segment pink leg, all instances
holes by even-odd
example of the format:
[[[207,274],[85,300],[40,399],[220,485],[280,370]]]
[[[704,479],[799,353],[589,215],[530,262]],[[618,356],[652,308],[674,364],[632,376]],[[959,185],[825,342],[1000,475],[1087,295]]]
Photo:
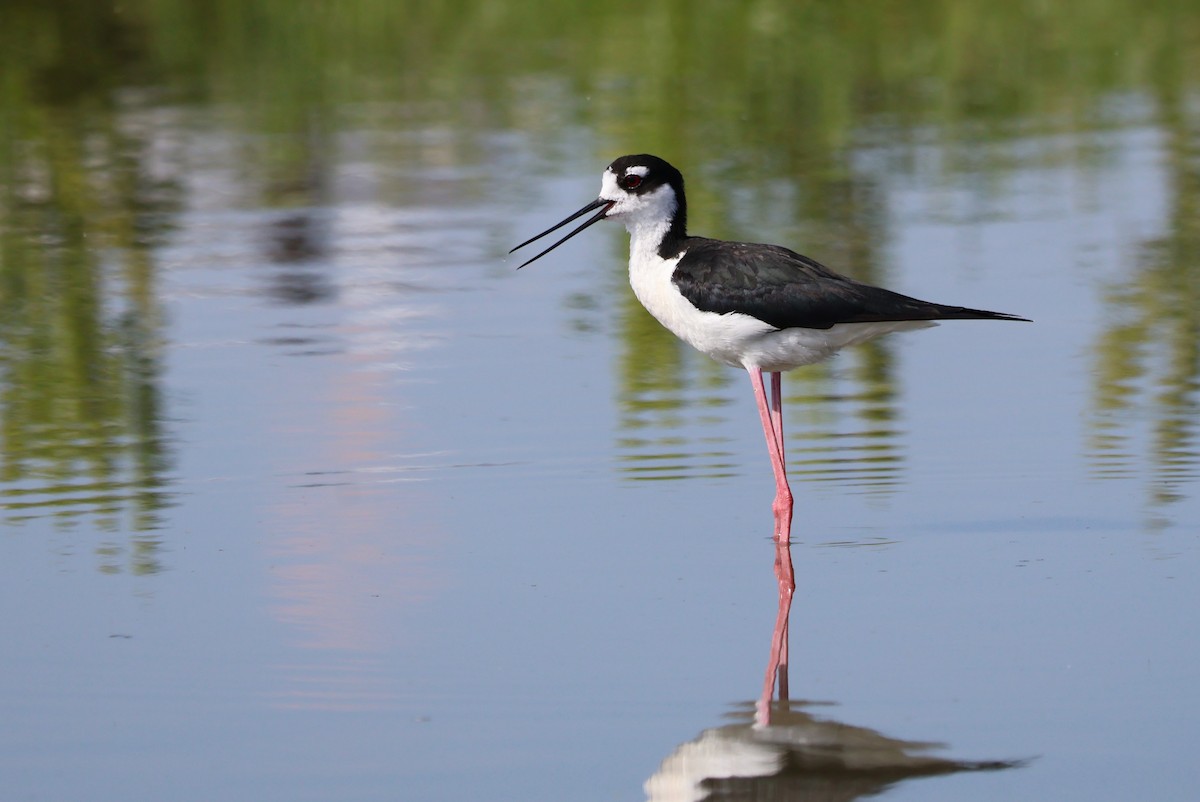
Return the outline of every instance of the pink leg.
[[[776,542],[777,551],[775,567],[779,587],[780,607],[783,612],[780,616],[781,624],[777,624],[777,629],[782,630],[775,636],[779,641],[778,696],[781,702],[789,699],[788,671],[789,659],[789,620],[791,603],[795,587],[794,573],[789,544],[785,542]]]
[[[750,374],[776,481],[776,494],[772,507],[775,519],[775,538],[782,543],[789,542],[793,508],[793,497],[787,480],[783,449],[780,379],[778,372],[772,375],[773,394],[776,401],[776,409],[773,413],[767,402],[766,393],[761,368],[746,368]]]
[[[771,391],[772,423],[777,445],[781,460],[785,458],[785,452],[783,431],[781,381],[782,375],[779,371],[770,373],[771,381]]]

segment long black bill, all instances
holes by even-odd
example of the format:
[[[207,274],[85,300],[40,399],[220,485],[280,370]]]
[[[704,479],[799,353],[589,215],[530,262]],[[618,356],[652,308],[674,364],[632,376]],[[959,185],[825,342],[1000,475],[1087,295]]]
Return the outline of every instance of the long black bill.
[[[603,199],[597,199],[555,225],[516,246],[510,250],[510,254],[523,247],[557,230],[590,211],[603,207],[600,212],[587,220],[557,242],[517,267],[518,270],[542,257],[582,231],[592,225],[604,219],[611,206],[616,202]]]

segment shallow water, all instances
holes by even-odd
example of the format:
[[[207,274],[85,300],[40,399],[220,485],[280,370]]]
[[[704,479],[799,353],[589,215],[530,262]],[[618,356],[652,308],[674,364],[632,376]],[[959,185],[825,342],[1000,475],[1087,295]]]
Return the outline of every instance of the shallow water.
[[[289,104],[255,106],[256,91],[213,87],[193,98],[169,72],[162,95],[114,74],[110,109],[8,98],[4,180],[1,537],[0,773],[9,799],[549,799],[853,798],[881,791],[888,799],[1191,798],[1200,632],[1195,611],[1200,554],[1195,93],[1169,118],[1150,89],[1093,87],[1096,113],[1060,126],[1021,104],[1000,116],[1001,135],[901,112],[860,110],[826,152],[785,151],[752,119],[728,147],[677,146],[655,128],[604,130],[624,84],[601,84],[596,97],[525,61],[499,76],[502,98],[474,66],[438,75],[480,105],[465,107],[383,84],[321,107],[337,124],[308,126]],[[601,225],[519,273],[506,249],[594,198],[603,166],[623,150],[661,150],[688,175],[695,233],[788,243],[840,269],[921,297],[1024,314],[1035,324],[961,322],[895,336],[785,377],[789,459],[796,501],[789,696],[816,703],[778,714],[776,732],[814,740],[865,737],[876,751],[935,741],[945,760],[1018,762],[982,771],[812,774],[712,779],[696,745],[742,738],[767,668],[777,607],[768,464],[747,377],[684,350],[637,306],[624,280],[625,232]]]

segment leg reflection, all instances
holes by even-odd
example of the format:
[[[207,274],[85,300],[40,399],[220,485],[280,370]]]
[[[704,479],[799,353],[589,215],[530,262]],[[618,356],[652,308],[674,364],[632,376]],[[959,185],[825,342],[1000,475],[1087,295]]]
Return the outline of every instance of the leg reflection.
[[[776,540],[775,572],[778,583],[778,608],[771,643],[771,649],[761,696],[757,704],[756,723],[760,726],[769,726],[771,722],[772,700],[777,686],[779,701],[784,702],[789,699],[788,675],[789,631],[790,612],[795,586],[794,573],[789,542]]]

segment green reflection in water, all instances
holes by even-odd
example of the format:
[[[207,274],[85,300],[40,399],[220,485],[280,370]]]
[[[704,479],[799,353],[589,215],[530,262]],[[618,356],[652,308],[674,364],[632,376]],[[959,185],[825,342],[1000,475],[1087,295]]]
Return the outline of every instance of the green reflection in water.
[[[151,534],[167,501],[168,452],[161,422],[161,311],[155,291],[156,270],[151,254],[167,229],[180,192],[175,182],[157,177],[151,169],[153,140],[146,127],[131,124],[140,110],[135,102],[118,99],[131,63],[137,62],[137,44],[106,12],[82,7],[73,15],[18,5],[8,9],[1,36],[0,169],[0,503],[4,521],[14,524],[33,517],[51,516],[65,525],[86,518],[101,529],[134,531],[131,544],[108,543],[97,548],[105,570],[156,571],[158,538]]]
[[[1167,120],[1167,154],[1170,161],[1170,212],[1164,235],[1141,243],[1133,276],[1111,289],[1106,300],[1113,309],[1110,321],[1094,347],[1095,383],[1092,406],[1090,454],[1094,471],[1102,477],[1123,477],[1142,473],[1138,466],[1149,463],[1148,492],[1152,506],[1181,499],[1181,485],[1200,477],[1200,228],[1200,112]],[[1133,434],[1149,427],[1149,454],[1132,454]]]

